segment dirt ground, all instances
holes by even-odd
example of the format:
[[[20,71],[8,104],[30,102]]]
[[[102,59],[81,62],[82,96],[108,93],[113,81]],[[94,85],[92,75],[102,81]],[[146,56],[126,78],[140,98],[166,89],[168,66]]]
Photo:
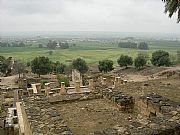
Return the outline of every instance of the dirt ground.
[[[67,124],[75,135],[86,135],[92,132],[99,131],[103,130],[104,129],[118,125],[124,125],[129,124],[128,117],[131,115],[135,116],[135,114],[122,113],[118,110],[116,106],[112,106],[114,105],[110,102],[108,102],[103,99],[94,99],[96,100],[84,101],[71,103],[63,104],[58,104],[57,107],[59,108],[60,114],[62,114],[63,119],[67,122]]]
[[[127,94],[131,95],[136,98],[140,97],[140,96],[145,94],[147,93],[154,92],[166,97],[170,99],[175,101],[180,102],[180,77],[174,77],[176,78],[171,77],[173,78],[166,78],[153,80],[141,82],[130,82],[125,85],[123,85],[118,89],[121,91],[122,91]]]

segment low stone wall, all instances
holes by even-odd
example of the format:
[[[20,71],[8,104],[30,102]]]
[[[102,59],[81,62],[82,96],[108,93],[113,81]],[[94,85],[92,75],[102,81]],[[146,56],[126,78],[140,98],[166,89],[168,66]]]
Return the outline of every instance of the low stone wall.
[[[31,97],[23,98],[23,103],[27,116],[33,135],[72,135],[72,133],[64,121],[61,116],[61,114],[59,114],[55,107],[49,103],[47,98],[43,96],[34,96],[36,97]]]
[[[66,102],[64,103],[77,101],[90,100],[95,99],[102,98],[102,95],[101,95],[97,93],[93,93],[90,92],[86,93],[77,93],[62,95],[53,96],[49,96],[48,99],[49,103],[54,104],[52,103]]]
[[[152,93],[145,96],[141,97],[142,102],[141,100],[140,104],[142,108],[140,109],[145,110],[146,107],[146,110],[147,114],[153,113],[155,114],[159,113],[159,115],[154,115],[150,117],[140,117],[136,119],[132,119],[130,124],[123,127],[118,125],[114,127],[106,129],[105,130],[92,133],[89,135],[105,135],[103,134],[112,135],[160,135],[180,135],[180,108],[179,104],[172,101],[166,98],[154,93]]]
[[[179,104],[176,102],[170,100],[155,93],[151,93],[145,96],[142,96],[138,102],[138,106],[140,109],[142,114],[146,115],[147,116],[154,115],[161,116],[162,114],[165,115],[172,111],[176,110],[176,108],[180,107],[180,104]]]
[[[107,88],[107,89],[102,90],[101,92],[104,98],[106,98],[110,100],[117,105],[117,106],[121,111],[128,112],[132,112],[134,108],[135,100],[134,101],[133,97],[124,95],[122,92],[113,90]]]

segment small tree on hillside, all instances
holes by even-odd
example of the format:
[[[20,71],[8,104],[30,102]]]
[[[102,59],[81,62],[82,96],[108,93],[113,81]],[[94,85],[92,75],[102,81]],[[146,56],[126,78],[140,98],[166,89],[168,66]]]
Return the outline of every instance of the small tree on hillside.
[[[101,72],[105,72],[106,73],[113,70],[114,69],[113,66],[113,61],[109,60],[101,60],[103,61],[99,61],[99,63],[98,67]]]
[[[171,65],[170,58],[170,56],[168,52],[161,50],[159,50],[152,53],[151,63],[156,66],[167,66]]]
[[[88,71],[88,67],[86,61],[80,58],[76,58],[78,59],[73,60],[72,65],[73,68],[78,70],[78,71],[82,73],[86,73]]]
[[[19,76],[20,79],[22,73],[24,73],[25,69],[25,67],[24,63],[19,60],[15,60],[17,61],[14,61],[13,68],[14,72],[18,74]]]
[[[148,58],[147,60],[147,56],[141,53],[139,54],[138,55],[135,59],[134,62],[135,68],[140,69],[141,69],[146,65]]]
[[[133,60],[132,57],[125,55],[121,55],[117,61],[117,62],[121,67],[125,66],[126,69],[128,65],[132,65],[133,64]]]
[[[4,74],[6,75],[4,76],[7,76],[11,74],[12,66],[12,57],[7,58],[7,60],[4,56],[0,56],[0,72]]]
[[[51,70],[51,63],[48,57],[43,57],[45,56],[41,57],[37,57],[31,62],[31,66],[32,72],[39,75],[40,78],[40,75],[44,75],[49,73]]]

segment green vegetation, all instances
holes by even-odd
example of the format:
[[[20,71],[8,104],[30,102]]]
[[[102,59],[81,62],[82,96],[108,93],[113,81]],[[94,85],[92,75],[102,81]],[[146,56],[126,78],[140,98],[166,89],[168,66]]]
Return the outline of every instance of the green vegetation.
[[[0,72],[4,74],[6,75],[4,76],[7,76],[11,74],[12,68],[12,57],[7,58],[7,60],[4,56],[0,56]]]
[[[103,61],[99,61],[99,63],[98,67],[100,71],[106,73],[113,70],[114,69],[113,66],[113,61],[111,60],[101,60]]]
[[[40,75],[44,75],[49,73],[51,70],[51,63],[48,57],[36,57],[36,59],[35,57],[33,61],[32,59],[31,66],[32,72],[39,75],[40,78]]]
[[[135,59],[134,62],[135,68],[140,69],[141,69],[146,65],[147,61],[148,60],[146,55],[141,53],[139,54],[138,55]]]
[[[86,73],[88,70],[88,66],[85,60],[81,59],[82,58],[78,58],[74,60],[73,60],[72,64],[73,68],[78,70],[78,71],[82,73]]]
[[[165,2],[165,13],[168,13],[169,17],[172,17],[173,15],[173,14],[177,13],[177,21],[179,24],[180,20],[180,1],[178,0],[163,0],[161,1]]]
[[[132,65],[133,64],[133,60],[132,57],[131,57],[127,55],[122,55],[118,58],[117,63],[122,67],[128,68],[127,67],[128,65]]]
[[[171,64],[170,57],[168,52],[161,50],[159,50],[152,53],[151,63],[156,66],[170,66]]]
[[[61,85],[61,82],[65,82],[65,86],[68,87],[70,86],[70,82],[68,77],[66,75],[60,74],[58,76],[57,74],[57,79],[60,85]]]
[[[26,63],[33,60],[35,57],[40,56],[45,56],[49,57],[50,60],[55,62],[57,61],[61,61],[61,63],[68,64],[72,63],[73,59],[79,58],[80,57],[84,59],[88,64],[96,63],[97,65],[100,60],[107,59],[112,60],[114,63],[116,67],[117,65],[117,58],[121,55],[128,55],[134,58],[137,56],[139,52],[145,52],[150,55],[155,51],[160,49],[163,50],[168,51],[171,55],[176,56],[177,56],[177,51],[180,47],[180,42],[174,41],[148,41],[149,50],[142,50],[127,48],[120,48],[116,47],[119,46],[116,44],[100,42],[81,41],[77,42],[73,46],[74,42],[72,45],[70,43],[70,48],[66,49],[61,49],[61,48],[54,50],[53,51],[53,55],[49,55],[48,50],[49,52],[48,48],[39,48],[39,44],[43,44],[44,47],[48,44],[43,41],[37,43],[28,43],[33,45],[32,46],[20,47],[0,47],[0,54],[6,57],[7,58],[12,56],[13,58],[22,60]]]

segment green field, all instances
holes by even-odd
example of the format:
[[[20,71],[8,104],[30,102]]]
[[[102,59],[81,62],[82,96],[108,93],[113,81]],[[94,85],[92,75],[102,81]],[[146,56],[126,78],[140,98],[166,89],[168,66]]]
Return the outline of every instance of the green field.
[[[0,55],[7,57],[11,56],[16,59],[20,59],[24,61],[25,62],[30,61],[37,56],[45,56],[49,57],[52,61],[59,61],[66,64],[70,63],[73,59],[80,57],[86,60],[88,64],[96,63],[100,60],[107,59],[113,60],[116,66],[116,61],[119,56],[123,54],[129,55],[133,57],[133,58],[136,57],[139,52],[147,52],[151,57],[151,53],[156,50],[160,50],[159,49],[168,51],[171,55],[176,56],[177,49],[179,49],[180,47],[180,42],[168,41],[151,41],[153,42],[149,42],[149,44],[150,50],[146,51],[139,50],[135,49],[131,49],[119,48],[114,44],[98,42],[78,42],[77,41],[76,46],[72,46],[71,45],[69,49],[59,49],[53,50],[53,54],[49,55],[48,51],[50,51],[46,48],[39,48],[34,44],[33,46],[29,47],[24,47],[20,48],[18,47],[0,48]]]

